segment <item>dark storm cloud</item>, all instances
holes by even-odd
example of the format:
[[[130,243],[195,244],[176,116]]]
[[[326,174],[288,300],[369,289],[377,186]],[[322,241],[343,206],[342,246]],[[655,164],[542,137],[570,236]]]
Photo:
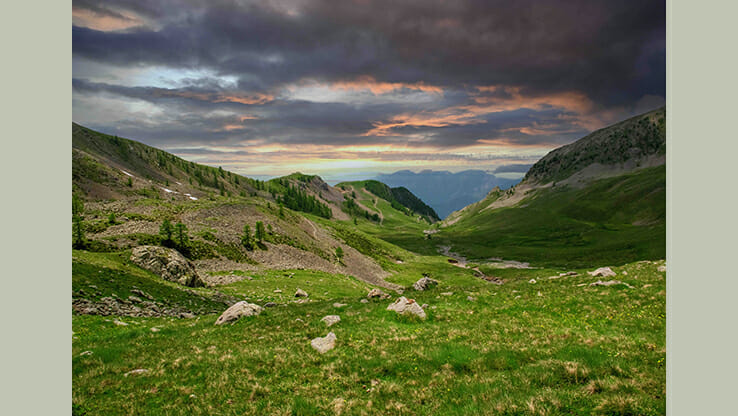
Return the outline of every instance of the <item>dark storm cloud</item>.
[[[232,74],[272,85],[309,77],[331,81],[369,73],[381,81],[412,82],[421,79],[431,84],[453,87],[467,85],[520,85],[534,91],[583,90],[600,105],[623,104],[647,94],[665,95],[665,3],[661,1],[603,1],[581,0],[558,1],[412,2],[398,4],[393,1],[341,2],[317,1],[296,3],[294,10],[282,10],[266,1],[240,6],[233,2],[215,1],[207,8],[171,4],[167,6],[182,18],[175,21],[166,20],[161,30],[141,30],[130,32],[105,32],[73,27],[73,50],[75,55],[122,65],[155,64],[177,66],[205,66],[222,73]],[[161,12],[145,5],[150,2],[120,2],[115,6],[159,17]]]
[[[510,149],[554,147],[577,139],[595,129],[663,103],[665,92],[665,1],[548,0],[484,1],[469,0],[359,1],[299,0],[216,0],[212,1],[74,0],[73,5],[73,104],[75,120],[95,129],[136,139],[186,155],[260,160],[249,148],[264,145],[325,146],[324,159],[347,157],[347,153],[330,153],[332,148],[387,146],[405,149],[405,154],[372,155],[381,160],[474,161],[516,159],[510,155],[472,154],[475,146],[506,146]],[[206,147],[220,146],[234,151],[222,151]],[[429,148],[439,149],[439,153],[424,153]],[[465,154],[450,154],[462,148]]]

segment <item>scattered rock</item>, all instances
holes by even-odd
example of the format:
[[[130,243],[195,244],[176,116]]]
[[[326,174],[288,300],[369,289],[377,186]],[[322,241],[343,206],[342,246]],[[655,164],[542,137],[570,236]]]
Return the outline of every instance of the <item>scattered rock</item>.
[[[541,292],[539,290],[537,293],[537,296],[542,297],[543,296]]]
[[[215,322],[216,325],[220,325],[229,322],[235,321],[244,316],[248,317],[249,316],[259,315],[263,309],[263,308],[258,305],[249,303],[245,301],[240,301],[230,307],[225,311],[221,315]]]
[[[128,377],[130,375],[135,375],[144,374],[150,372],[150,370],[146,369],[134,369],[124,374],[124,377]]]
[[[440,295],[447,296],[452,296],[453,294],[453,292],[443,292],[441,293],[440,294]]]
[[[476,301],[476,298],[472,296],[467,296],[467,300],[470,301]]]
[[[399,298],[387,307],[387,310],[392,310],[400,314],[409,314],[416,315],[422,319],[426,319],[426,315],[422,307],[413,299],[408,299],[403,296]]]
[[[113,322],[115,325],[120,326],[128,326],[128,324],[124,322],[117,319],[116,318]]]
[[[372,298],[377,298],[381,300],[387,299],[390,298],[390,295],[382,291],[381,289],[375,288],[376,289],[372,289],[367,295],[367,298],[374,299]]]
[[[277,289],[272,292],[274,293],[282,293],[282,290],[278,289]]]
[[[590,275],[594,277],[609,277],[616,276],[616,272],[612,271],[610,267],[602,267],[590,272],[586,272]]]
[[[658,272],[666,272],[666,266],[664,265],[660,266],[657,269]]]
[[[294,296],[297,297],[308,297],[308,294],[303,290],[298,288]]]
[[[152,327],[151,330],[151,332],[159,332],[160,330],[160,329],[156,327]]]
[[[201,287],[206,285],[198,274],[192,262],[188,260],[180,253],[173,249],[156,246],[140,246],[133,249],[130,260],[137,265],[158,275],[166,280],[176,282],[183,285],[191,287]]]
[[[559,276],[577,276],[578,274],[578,273],[574,271],[570,271],[565,273],[560,273]]]
[[[365,304],[370,302],[367,300],[369,299],[362,298],[360,301],[360,302]]]
[[[128,297],[128,300],[133,303],[141,303],[142,301],[143,300],[138,297],[132,295]]]
[[[610,286],[615,285],[622,284],[628,287],[628,288],[632,288],[634,287],[630,285],[621,281],[614,280],[606,281],[599,281],[591,283],[590,282],[589,286]]]
[[[341,320],[340,316],[336,315],[327,315],[320,320],[325,323],[329,327],[337,323]]]
[[[347,304],[339,303],[333,303],[333,305],[332,306],[336,308],[341,308],[345,306],[347,306]]]
[[[437,285],[438,285],[438,281],[435,280],[428,277],[423,277],[417,281],[413,284],[413,288],[417,291],[423,291],[431,288]]]
[[[87,350],[89,351],[85,351],[81,353],[80,352],[80,356],[85,356],[94,354],[92,353],[94,352]]]
[[[654,286],[651,284],[645,284],[645,285],[641,287],[644,289]]]
[[[329,332],[325,337],[320,337],[316,338],[311,341],[311,346],[320,353],[322,354],[334,348],[335,347],[336,337],[333,332]]]
[[[130,292],[136,295],[140,296],[149,300],[153,300],[153,297],[150,295],[138,289],[132,289]]]
[[[274,307],[278,305],[274,302],[268,302],[263,306],[266,308],[270,307]]]
[[[428,304],[424,304],[420,307],[424,309],[428,308],[429,305]]]
[[[534,284],[538,282],[534,279],[530,279],[529,282],[530,284]]]
[[[628,272],[626,271],[622,271],[621,274],[624,275],[628,275]]]

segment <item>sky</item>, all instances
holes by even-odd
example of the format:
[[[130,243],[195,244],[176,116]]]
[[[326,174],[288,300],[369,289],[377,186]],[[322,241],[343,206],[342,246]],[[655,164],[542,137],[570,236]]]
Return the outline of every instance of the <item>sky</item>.
[[[329,180],[359,179],[372,173],[427,169],[457,171],[473,168],[515,176],[551,150],[622,119],[664,105],[666,85],[665,1],[530,0],[502,1],[448,0],[380,1],[358,0],[251,0],[240,1],[134,0],[72,1],[73,121],[92,129],[140,141],[190,160],[254,177],[278,176],[297,171],[320,175]]]

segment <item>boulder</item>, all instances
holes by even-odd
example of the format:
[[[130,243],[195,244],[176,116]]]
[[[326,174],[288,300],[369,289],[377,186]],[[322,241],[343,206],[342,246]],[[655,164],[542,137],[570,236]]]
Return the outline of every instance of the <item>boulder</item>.
[[[629,288],[634,288],[631,285],[624,282],[615,280],[605,281],[600,281],[598,280],[597,282],[593,282],[588,286],[610,286],[615,285],[622,284],[628,287]]]
[[[340,316],[336,315],[327,315],[320,320],[325,323],[329,327],[337,323],[341,320]]]
[[[602,267],[590,272],[586,272],[590,275],[594,277],[609,277],[616,276],[616,273],[609,268],[611,267]]]
[[[325,337],[320,337],[316,338],[311,341],[311,346],[320,353],[322,354],[334,348],[335,347],[336,337],[333,332],[329,332]]]
[[[220,317],[216,320],[215,324],[220,325],[229,322],[235,321],[244,316],[248,317],[249,316],[259,315],[263,309],[263,308],[258,305],[249,303],[245,301],[240,301],[230,307],[223,312]]]
[[[431,288],[437,285],[438,285],[438,281],[435,280],[428,277],[423,277],[417,281],[413,284],[413,288],[418,291],[423,291]]]
[[[266,308],[271,307],[275,307],[278,305],[274,302],[268,302],[263,306]]]
[[[194,265],[176,250],[168,248],[156,246],[140,246],[133,249],[130,260],[135,264],[160,276],[166,280],[176,282],[185,286],[192,287],[203,287],[205,284],[196,271]]]
[[[422,319],[426,319],[426,315],[422,307],[413,299],[408,299],[403,296],[397,299],[391,304],[387,308],[387,310],[391,310],[396,312],[399,314],[403,314],[416,315]]]
[[[308,297],[308,294],[303,290],[298,288],[294,296],[297,297]]]
[[[380,289],[374,288],[376,289],[372,289],[367,295],[367,298],[377,298],[381,300],[390,298],[390,295],[384,292]]]

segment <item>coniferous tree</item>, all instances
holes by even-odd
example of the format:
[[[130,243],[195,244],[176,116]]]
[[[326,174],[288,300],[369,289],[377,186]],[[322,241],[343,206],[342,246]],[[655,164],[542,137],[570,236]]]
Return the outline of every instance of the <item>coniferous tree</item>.
[[[262,243],[265,236],[265,231],[263,222],[259,221],[256,222],[256,226],[255,239],[256,239],[258,243]]]
[[[169,220],[165,219],[160,227],[160,235],[163,239],[163,243],[167,246],[172,244],[172,236],[174,231],[171,223]]]
[[[244,225],[242,237],[241,235],[241,243],[246,249],[251,250],[253,249],[253,245],[250,226],[248,225]]]
[[[83,226],[82,219],[81,215],[75,215],[73,218],[74,233],[74,237],[73,244],[74,248],[81,249],[85,247],[85,239]]]
[[[174,227],[177,240],[177,244],[180,249],[187,247],[189,239],[186,226],[182,223],[177,223]]]
[[[113,225],[116,224],[116,220],[115,213],[111,212],[108,218],[108,220],[109,224]]]

